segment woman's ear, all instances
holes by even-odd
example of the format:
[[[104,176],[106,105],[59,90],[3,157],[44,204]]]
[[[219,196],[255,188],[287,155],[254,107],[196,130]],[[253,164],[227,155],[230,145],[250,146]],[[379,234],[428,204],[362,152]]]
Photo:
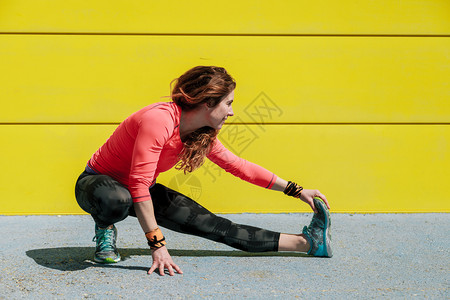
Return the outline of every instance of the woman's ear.
[[[211,108],[208,101],[203,103],[205,109],[208,111],[212,109],[212,106]]]

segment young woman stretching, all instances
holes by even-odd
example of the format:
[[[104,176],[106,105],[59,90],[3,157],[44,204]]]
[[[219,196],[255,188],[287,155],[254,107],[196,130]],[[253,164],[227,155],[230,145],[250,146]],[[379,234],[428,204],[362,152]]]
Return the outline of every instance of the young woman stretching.
[[[297,251],[316,256],[332,257],[331,248],[329,206],[326,197],[317,190],[305,189],[293,182],[287,182],[264,168],[238,157],[224,147],[216,137],[227,118],[233,116],[232,105],[236,83],[223,67],[199,66],[191,69],[177,79],[171,97],[174,102],[161,102],[150,105],[134,113],[121,123],[108,140],[93,154],[76,183],[75,191],[77,202],[83,210],[92,215],[95,222],[96,247],[94,260],[103,264],[121,261],[116,246],[117,231],[114,224],[124,219],[129,215],[137,217],[151,248],[153,264],[147,273],[151,274],[157,267],[162,276],[166,268],[172,276],[175,271],[182,273],[181,269],[174,263],[166,247],[166,241],[159,226],[179,232],[203,237],[245,251],[255,252],[272,251]],[[310,205],[315,213],[310,225],[304,227],[302,234],[286,234],[234,223],[224,218],[215,215],[191,199],[156,182],[158,175],[174,167],[185,172],[191,172],[201,166],[206,157],[228,172],[248,182],[264,188],[281,191],[290,196],[298,198]]]

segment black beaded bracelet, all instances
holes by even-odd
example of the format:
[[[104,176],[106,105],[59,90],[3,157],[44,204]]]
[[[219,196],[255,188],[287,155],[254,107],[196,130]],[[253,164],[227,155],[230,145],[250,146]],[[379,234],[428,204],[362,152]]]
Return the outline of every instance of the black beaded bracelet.
[[[289,196],[292,196],[296,198],[299,198],[303,189],[303,187],[291,181],[289,181],[284,191],[285,194]]]

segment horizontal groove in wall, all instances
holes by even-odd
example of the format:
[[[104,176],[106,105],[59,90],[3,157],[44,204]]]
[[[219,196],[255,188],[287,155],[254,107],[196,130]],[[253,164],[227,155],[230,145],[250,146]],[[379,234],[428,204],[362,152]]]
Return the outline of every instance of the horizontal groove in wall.
[[[420,122],[414,123],[416,122],[310,122],[288,123],[239,123],[235,122],[237,123],[227,123],[224,125],[281,125],[450,125],[450,121],[449,123],[444,123]]]
[[[401,210],[397,211],[381,210],[333,210],[332,213],[335,214],[347,214],[351,215],[354,214],[387,214],[391,215],[400,214],[416,214],[427,215],[446,214],[450,213],[450,211],[427,211]],[[25,215],[40,216],[48,215],[46,216],[56,216],[79,215],[89,215],[84,212],[78,212],[74,213],[68,212],[52,212],[4,212],[0,214],[0,216],[21,216]],[[302,214],[311,214],[310,212],[306,212],[303,210],[283,210],[279,211],[271,210],[263,210],[259,211],[253,210],[254,211],[243,213],[251,214],[287,214],[291,213]],[[215,214],[223,214],[227,215],[234,214],[242,214],[243,212],[217,211],[214,211]]]
[[[277,34],[261,34],[247,33],[249,34],[241,33],[237,34],[227,33],[135,33],[131,32],[127,33],[119,33],[85,32],[0,32],[0,34],[5,35],[100,35],[98,36],[105,35],[109,36],[114,35],[123,36],[121,35],[133,36],[131,35],[140,36],[229,36],[233,36],[276,37],[345,37],[413,37],[450,37],[450,35],[418,34],[348,34],[285,34],[281,33]]]
[[[28,123],[0,123],[0,126],[5,125],[33,125],[31,126],[40,125],[118,125],[121,123],[114,122],[108,123],[110,122],[69,122],[65,123],[59,122],[41,122],[39,123],[35,122],[32,122]]]
[[[409,122],[405,123],[405,122],[387,122],[366,122],[368,123],[360,122],[351,122],[333,123],[321,122],[315,123],[311,122],[305,123],[249,123],[230,122],[232,123],[225,123],[225,125],[255,125],[259,126],[264,125],[450,125],[450,122],[439,123],[423,122],[419,122],[415,123]],[[30,126],[41,125],[118,125],[121,123],[95,122],[85,122],[81,123],[73,122],[64,123],[52,122],[47,123],[0,123],[0,126],[5,125],[26,125]]]

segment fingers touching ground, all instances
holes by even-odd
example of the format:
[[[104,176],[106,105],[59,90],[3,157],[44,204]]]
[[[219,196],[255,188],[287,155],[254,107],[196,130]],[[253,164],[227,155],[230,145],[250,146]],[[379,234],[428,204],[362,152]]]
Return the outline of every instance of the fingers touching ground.
[[[152,252],[153,262],[152,267],[149,269],[148,274],[152,274],[157,268],[159,273],[162,276],[164,276],[164,272],[166,268],[167,269],[170,276],[174,276],[174,269],[178,274],[182,274],[183,273],[181,269],[174,263],[165,246]]]
[[[174,276],[175,275],[175,271],[179,274],[183,274],[182,270],[175,264],[169,265],[171,264],[165,265],[161,263],[161,264],[154,263],[152,266],[148,271],[147,273],[150,275],[151,274],[155,271],[161,276],[163,276],[165,275],[165,271],[167,268],[168,273],[170,276]]]

